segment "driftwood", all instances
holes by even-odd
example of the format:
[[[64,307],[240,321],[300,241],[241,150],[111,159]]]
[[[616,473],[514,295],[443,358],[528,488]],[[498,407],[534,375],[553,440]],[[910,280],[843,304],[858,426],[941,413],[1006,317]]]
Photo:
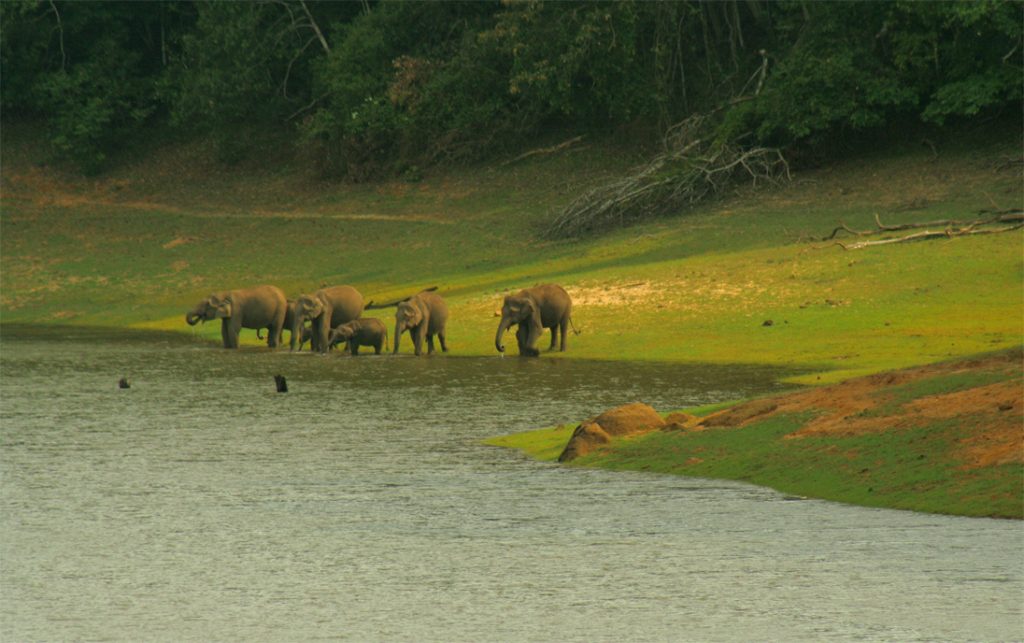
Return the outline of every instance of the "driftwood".
[[[590,232],[605,230],[669,213],[696,204],[745,180],[751,181],[755,186],[761,183],[777,183],[791,179],[788,164],[779,149],[759,147],[746,148],[716,140],[713,129],[703,115],[695,115],[668,129],[663,140],[664,152],[623,178],[585,192],[554,217],[544,234],[549,238],[571,238]]]
[[[823,240],[835,240],[834,243],[819,247],[841,246],[845,251],[869,247],[939,238],[950,238],[970,235],[1002,233],[1024,228],[1024,211],[1016,210],[994,211],[996,216],[968,221],[948,220],[890,225],[883,224],[876,213],[876,230],[854,230],[842,222]],[[925,230],[906,235],[846,243],[836,240],[839,233],[844,232],[859,237],[866,237],[874,235],[941,226],[941,230]],[[990,227],[997,224],[1011,224],[998,227]],[[982,210],[978,213],[994,212],[991,210]]]
[[[410,295],[398,300],[388,303],[377,304],[372,300],[364,306],[364,310],[381,309],[385,308],[396,307],[401,303],[407,301],[412,298],[416,294]],[[418,292],[432,292],[437,290],[439,286],[434,286],[424,289]]]

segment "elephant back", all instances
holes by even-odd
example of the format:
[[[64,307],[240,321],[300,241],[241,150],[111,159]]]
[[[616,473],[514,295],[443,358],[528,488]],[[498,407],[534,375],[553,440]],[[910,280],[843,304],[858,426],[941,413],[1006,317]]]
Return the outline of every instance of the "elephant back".
[[[572,306],[571,299],[563,287],[556,284],[544,284],[523,291],[537,302],[541,312],[543,326],[548,327],[557,323],[570,314]]]
[[[229,297],[237,310],[236,314],[241,314],[244,327],[257,328],[264,327],[274,323],[281,323],[278,319],[283,319],[287,311],[288,301],[283,291],[278,287],[271,285],[262,285],[253,288],[234,290],[229,293]]]
[[[420,307],[428,313],[430,322],[428,332],[434,333],[439,330],[443,330],[448,316],[448,308],[446,303],[442,297],[434,292],[421,292],[415,296],[419,301]]]
[[[339,325],[359,318],[363,312],[364,304],[363,296],[353,287],[345,285],[320,289],[315,295],[329,305],[332,311],[330,326],[335,327]]]

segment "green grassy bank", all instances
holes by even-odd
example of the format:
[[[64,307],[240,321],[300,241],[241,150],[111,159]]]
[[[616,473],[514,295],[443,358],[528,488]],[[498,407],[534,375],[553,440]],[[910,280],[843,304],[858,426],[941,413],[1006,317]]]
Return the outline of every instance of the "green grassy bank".
[[[970,516],[1024,519],[1024,413],[1024,385],[1020,349],[878,376],[856,378],[823,389],[782,395],[758,403],[773,410],[737,426],[694,425],[686,429],[656,430],[639,435],[616,438],[609,444],[572,461],[571,466],[597,467],[620,471],[639,471],[744,481],[776,489],[785,493],[870,506]],[[489,439],[491,445],[517,449],[541,461],[557,461],[576,427],[562,426]],[[703,417],[721,407],[688,410]]]
[[[350,185],[321,182],[285,159],[272,167],[225,169],[208,161],[197,143],[169,146],[113,173],[88,181],[45,166],[31,128],[5,127],[3,143],[2,201],[0,205],[0,314],[4,323],[78,324],[174,330],[217,339],[215,324],[194,330],[184,325],[183,312],[212,290],[276,283],[292,296],[326,285],[348,283],[377,301],[436,284],[451,305],[450,344],[457,354],[492,354],[495,310],[505,292],[547,281],[562,283],[574,298],[574,322],[584,333],[570,339],[570,353],[544,357],[775,364],[813,371],[797,380],[810,384],[1015,345],[1022,335],[1021,233],[982,235],[845,251],[821,241],[841,220],[853,228],[871,228],[876,214],[886,223],[975,218],[979,209],[1006,209],[1021,205],[1021,165],[1005,162],[1019,152],[1013,142],[995,135],[934,154],[927,148],[896,149],[818,170],[797,172],[791,185],[769,191],[740,190],[693,212],[575,242],[540,241],[536,232],[557,208],[584,190],[637,163],[640,154],[598,143],[520,161],[458,170],[413,182]]]

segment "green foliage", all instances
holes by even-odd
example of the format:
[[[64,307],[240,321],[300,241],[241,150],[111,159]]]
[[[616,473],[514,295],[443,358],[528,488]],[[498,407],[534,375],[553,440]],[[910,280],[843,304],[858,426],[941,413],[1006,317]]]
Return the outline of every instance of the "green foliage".
[[[964,3],[878,2],[769,2],[765,0],[568,2],[301,2],[32,2],[11,0],[0,5],[0,101],[5,113],[40,116],[50,123],[55,151],[89,169],[99,169],[113,152],[148,125],[167,125],[172,133],[199,133],[216,141],[223,160],[234,161],[255,153],[247,144],[249,131],[272,129],[314,150],[324,173],[363,179],[440,162],[475,159],[533,145],[532,139],[622,128],[655,133],[695,113],[723,112],[719,142],[758,141],[784,145],[847,136],[899,120],[942,124],[1021,104],[1022,36],[1020,4],[1005,0]]]
[[[149,76],[155,67],[158,44],[139,35],[165,20],[164,7],[158,4],[134,7],[123,3],[53,3],[4,5],[4,33],[3,62],[4,83],[3,106],[24,113],[49,115],[51,134],[50,141],[58,155],[76,162],[87,173],[102,169],[109,153],[116,149],[152,115],[157,106],[157,91]]]
[[[1013,56],[1020,49],[1022,36],[1019,5],[1011,2],[995,1],[975,3],[817,3],[788,7],[781,24],[800,34],[791,44],[780,42],[782,49],[757,104],[742,107],[732,119],[752,127],[761,140],[785,144],[847,130],[862,130],[882,125],[904,115],[940,124],[948,118],[976,116],[983,110],[1019,103],[1021,96],[1021,55]]]

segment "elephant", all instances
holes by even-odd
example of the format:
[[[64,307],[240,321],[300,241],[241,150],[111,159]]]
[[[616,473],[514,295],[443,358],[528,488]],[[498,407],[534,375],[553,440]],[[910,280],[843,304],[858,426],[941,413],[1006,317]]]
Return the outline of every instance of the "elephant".
[[[284,324],[284,328],[292,332],[294,327],[294,317],[296,300],[288,299]],[[301,351],[304,344],[311,341],[312,336],[312,332],[311,328],[303,323],[301,326],[298,350]],[[260,329],[257,329],[257,337],[260,341],[264,339],[260,333]]]
[[[572,305],[570,297],[562,287],[554,284],[546,284],[523,290],[505,297],[501,311],[501,318],[495,337],[495,346],[498,351],[503,353],[502,335],[513,325],[518,325],[516,335],[520,356],[538,356],[539,352],[534,346],[545,328],[551,328],[551,343],[548,350],[554,350],[559,330],[561,334],[560,351],[566,351],[566,333],[571,323],[571,313]]]
[[[413,342],[415,355],[421,355],[423,342],[426,338],[429,355],[435,351],[433,339],[436,334],[443,352],[447,352],[446,335],[446,325],[448,314],[448,308],[442,297],[431,291],[423,291],[397,304],[393,354],[398,354],[401,334],[408,329]]]
[[[301,327],[306,319],[310,319],[312,323],[311,350],[326,354],[329,346],[328,337],[331,329],[340,325],[359,318],[362,314],[364,303],[362,295],[352,286],[343,285],[319,289],[313,295],[303,294],[296,300],[291,339],[291,349],[294,350],[297,340],[301,335]]]
[[[382,349],[387,350],[388,338],[386,327],[378,318],[360,318],[338,326],[331,330],[328,341],[331,346],[341,342],[346,342],[346,348],[353,356],[358,355],[359,346],[372,346],[376,354],[380,354]]]
[[[219,318],[222,320],[222,340],[225,348],[237,348],[239,344],[239,334],[242,328],[256,329],[269,328],[268,346],[275,349],[280,342],[287,306],[286,297],[280,289],[271,285],[263,285],[254,288],[216,292],[211,294],[185,315],[186,322],[191,325]]]

